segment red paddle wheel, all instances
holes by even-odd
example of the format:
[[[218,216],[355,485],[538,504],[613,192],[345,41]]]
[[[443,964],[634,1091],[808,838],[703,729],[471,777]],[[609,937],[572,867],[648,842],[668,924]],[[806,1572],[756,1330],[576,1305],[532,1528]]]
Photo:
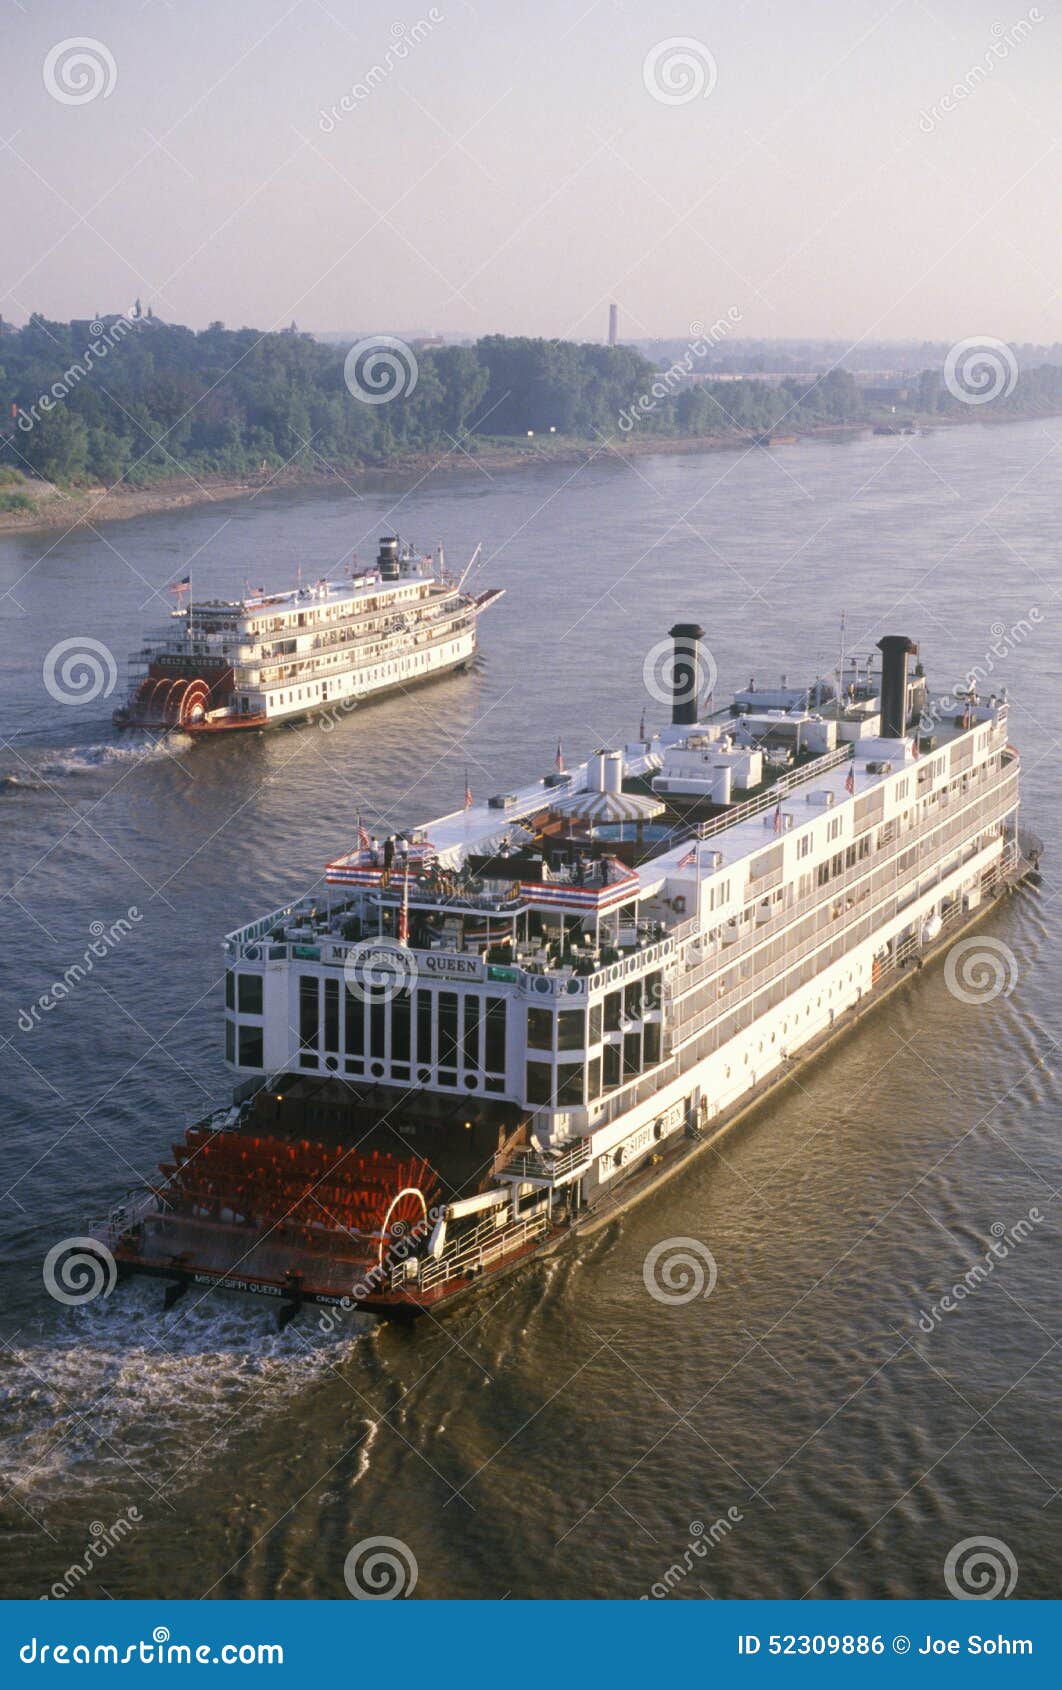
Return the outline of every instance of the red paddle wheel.
[[[171,1211],[228,1225],[245,1225],[312,1250],[336,1251],[365,1261],[382,1262],[388,1250],[414,1234],[426,1240],[428,1215],[438,1182],[429,1164],[417,1157],[400,1157],[381,1151],[361,1152],[334,1145],[191,1128],[184,1144],[173,1146],[175,1162],[161,1166],[166,1182],[160,1193]]]
[[[162,728],[185,727],[202,721],[210,707],[211,693],[209,683],[202,677],[158,677],[148,676],[139,683],[127,710],[127,719],[135,725]]]
[[[191,680],[180,682],[177,689],[168,703],[167,721],[173,725],[184,726],[202,719],[209,705],[209,689],[206,682],[200,677],[196,677]]]

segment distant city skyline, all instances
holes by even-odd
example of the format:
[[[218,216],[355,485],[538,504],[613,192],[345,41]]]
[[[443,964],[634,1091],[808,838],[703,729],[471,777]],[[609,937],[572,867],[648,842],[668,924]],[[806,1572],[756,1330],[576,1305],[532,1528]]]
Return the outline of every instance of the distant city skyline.
[[[976,333],[1048,345],[1062,340],[1062,280],[1052,208],[1058,187],[1057,98],[1061,25],[1040,6],[1000,10],[997,0],[825,0],[788,11],[754,0],[740,9],[604,0],[582,9],[544,0],[533,13],[502,0],[488,12],[458,0],[396,14],[380,0],[252,0],[116,9],[99,1],[49,0],[6,17],[6,100],[0,132],[0,200],[9,237],[0,269],[0,314],[19,323],[35,310],[62,319],[127,308],[138,295],[168,321],[342,333],[344,325],[473,338],[490,332],[605,341],[613,301],[622,341],[681,338],[726,320],[720,338],[947,341]]]

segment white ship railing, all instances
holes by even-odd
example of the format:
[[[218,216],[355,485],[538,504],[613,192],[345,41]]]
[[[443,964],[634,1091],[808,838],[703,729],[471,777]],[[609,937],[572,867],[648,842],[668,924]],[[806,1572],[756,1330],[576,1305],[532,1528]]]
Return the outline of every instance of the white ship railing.
[[[477,1227],[470,1237],[456,1241],[436,1259],[429,1257],[421,1260],[415,1284],[420,1291],[426,1291],[455,1278],[468,1278],[485,1269],[500,1258],[526,1246],[545,1231],[549,1223],[545,1209],[502,1229],[491,1229],[489,1223]],[[392,1276],[392,1289],[401,1290],[411,1284],[406,1272],[409,1263],[403,1263],[394,1270]]]
[[[533,1151],[499,1152],[495,1157],[494,1176],[553,1185],[563,1184],[582,1173],[589,1167],[592,1157],[588,1140],[580,1140],[567,1151],[554,1157]]]
[[[776,807],[780,798],[784,798],[787,793],[814,780],[852,758],[854,753],[852,745],[846,745],[831,752],[822,754],[800,768],[780,777],[763,793],[738,805],[729,807],[724,813],[697,824],[692,837],[704,840],[769,809]]]

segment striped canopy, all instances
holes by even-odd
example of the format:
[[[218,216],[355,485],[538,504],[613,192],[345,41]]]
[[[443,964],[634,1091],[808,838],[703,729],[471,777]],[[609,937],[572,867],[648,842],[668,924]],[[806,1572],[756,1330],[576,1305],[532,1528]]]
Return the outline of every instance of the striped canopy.
[[[551,801],[550,809],[556,814],[576,816],[593,826],[612,823],[643,822],[663,814],[667,807],[657,799],[620,791],[581,790]]]

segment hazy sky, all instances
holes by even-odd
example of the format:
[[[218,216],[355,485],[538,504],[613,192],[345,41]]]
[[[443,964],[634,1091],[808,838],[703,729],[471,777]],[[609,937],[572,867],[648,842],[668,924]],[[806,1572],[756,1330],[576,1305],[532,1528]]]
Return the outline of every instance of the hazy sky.
[[[610,298],[619,301],[623,336],[678,334],[737,310],[740,335],[1062,340],[1062,255],[1058,238],[1060,25],[1057,0],[741,0],[709,5],[687,0],[407,0],[117,0],[3,0],[3,108],[0,125],[0,311],[20,322],[35,308],[57,319],[125,308],[138,293],[168,320],[318,329],[492,331],[603,338]],[[60,44],[90,37],[87,83]]]

